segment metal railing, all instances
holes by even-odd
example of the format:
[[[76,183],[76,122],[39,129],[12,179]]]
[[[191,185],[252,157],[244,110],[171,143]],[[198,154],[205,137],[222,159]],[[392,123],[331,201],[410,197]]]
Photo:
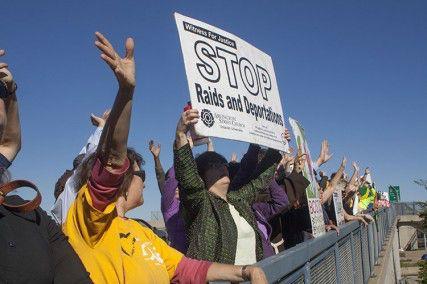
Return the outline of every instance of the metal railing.
[[[367,226],[362,225],[355,221],[347,223],[340,227],[340,232],[338,236],[335,232],[329,232],[322,236],[312,240],[307,241],[260,262],[258,264],[266,273],[269,283],[367,283],[373,272],[374,266],[378,260],[379,254],[390,230],[395,224],[396,214],[395,207],[393,204],[392,207],[376,211],[373,215],[375,222],[372,222]]]
[[[418,215],[423,212],[423,211],[427,204],[424,202],[401,202],[399,203],[394,203],[395,207],[396,213],[398,216],[403,215]]]

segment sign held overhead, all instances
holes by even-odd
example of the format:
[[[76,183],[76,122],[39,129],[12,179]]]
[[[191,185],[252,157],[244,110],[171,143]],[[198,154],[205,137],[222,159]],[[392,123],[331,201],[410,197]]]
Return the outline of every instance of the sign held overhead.
[[[200,111],[201,122],[195,125],[196,134],[204,136],[211,136],[248,142],[257,144],[284,151],[288,151],[288,145],[284,135],[284,117],[273,65],[271,57],[248,43],[232,34],[215,27],[191,18],[175,13],[175,18],[179,34],[184,60],[192,106]]]

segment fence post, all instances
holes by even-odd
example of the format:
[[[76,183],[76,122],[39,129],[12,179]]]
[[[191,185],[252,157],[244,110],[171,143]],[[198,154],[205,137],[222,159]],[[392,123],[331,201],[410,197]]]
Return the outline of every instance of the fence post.
[[[350,234],[350,241],[351,247],[352,263],[354,268],[355,268],[356,264],[355,257],[354,244],[355,246],[354,241],[353,232],[351,233]],[[353,271],[352,283],[354,284],[355,282],[356,277],[357,269],[354,269]],[[362,274],[362,279],[363,277],[363,266],[364,268],[363,261],[363,257],[361,253]],[[362,244],[361,242],[361,246],[362,248]],[[361,233],[360,234],[361,236]]]
[[[338,242],[334,244],[335,263],[336,269],[336,275],[337,283],[341,283],[341,277],[340,279],[341,272],[341,268],[340,264],[341,262],[339,253],[339,249]]]
[[[372,223],[371,222],[368,226],[368,247],[369,255],[370,271],[373,271],[375,261],[374,260],[375,257],[374,252],[374,234],[373,232],[374,228],[374,224]]]
[[[378,217],[374,224],[373,229],[373,234],[374,238],[373,238],[374,256],[374,264],[378,263],[377,262],[379,252],[378,249],[378,229],[377,231],[378,225]]]
[[[304,267],[304,283],[311,283],[310,266],[310,262],[307,262]]]

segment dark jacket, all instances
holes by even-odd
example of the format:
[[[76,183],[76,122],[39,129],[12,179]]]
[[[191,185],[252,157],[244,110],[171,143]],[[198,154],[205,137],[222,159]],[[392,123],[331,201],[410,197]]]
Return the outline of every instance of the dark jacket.
[[[54,221],[40,208],[28,213],[14,213],[1,206],[0,207],[0,283],[92,283],[89,276],[80,260],[68,242],[66,237]],[[10,204],[16,204],[24,202],[19,196],[8,196],[5,201]]]
[[[237,241],[237,229],[235,223],[229,210],[228,203],[206,189],[204,183],[198,174],[197,167],[190,148],[188,144],[178,149],[174,149],[174,162],[176,173],[176,177],[179,183],[180,198],[183,216],[186,224],[187,237],[189,241],[189,247],[187,252],[187,256],[198,259],[229,264],[233,264],[235,260]],[[237,191],[229,191],[227,195],[228,202],[233,205],[240,214],[251,226],[256,234],[256,252],[257,260],[261,260],[263,256],[262,241],[251,206],[255,201],[259,190],[264,189],[271,181],[275,169],[275,165],[273,165],[256,179]]]
[[[276,243],[283,239],[285,243],[285,247],[287,248],[301,241],[303,233],[302,232],[307,226],[307,220],[310,222],[308,210],[300,209],[296,210],[294,209],[286,208],[281,213],[269,220],[272,227],[271,242]],[[287,177],[283,174],[278,176],[278,183],[282,185],[287,194],[290,203],[291,203],[305,195],[305,190],[310,183],[301,173],[297,173],[294,171]],[[283,250],[284,247],[279,247],[279,251]]]
[[[272,228],[268,221],[289,206],[289,202],[285,191],[276,182],[273,177],[271,183],[264,189],[262,194],[267,199],[262,201],[259,200],[251,206],[258,224],[259,231],[262,231],[262,240],[264,259],[275,254],[273,247],[271,246],[270,239],[272,231]],[[232,181],[230,187],[232,191],[248,183],[267,168],[276,163],[282,158],[279,152],[275,150],[269,149],[262,161],[258,162],[258,157],[260,149],[260,146],[254,144],[250,144],[246,153],[241,160],[239,169]],[[265,232],[267,236],[264,235]]]

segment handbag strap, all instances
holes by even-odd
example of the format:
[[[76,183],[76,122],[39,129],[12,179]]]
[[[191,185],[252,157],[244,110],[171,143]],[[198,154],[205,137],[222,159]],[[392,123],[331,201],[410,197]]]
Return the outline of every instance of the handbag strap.
[[[36,185],[29,181],[25,180],[15,180],[0,186],[0,204],[9,210],[15,212],[29,212],[34,210],[40,205],[42,198],[40,193]],[[36,197],[32,200],[20,205],[11,205],[4,202],[7,194],[16,189],[23,187],[28,187],[34,189],[36,192]]]

